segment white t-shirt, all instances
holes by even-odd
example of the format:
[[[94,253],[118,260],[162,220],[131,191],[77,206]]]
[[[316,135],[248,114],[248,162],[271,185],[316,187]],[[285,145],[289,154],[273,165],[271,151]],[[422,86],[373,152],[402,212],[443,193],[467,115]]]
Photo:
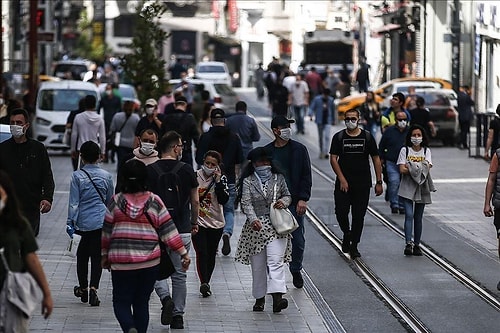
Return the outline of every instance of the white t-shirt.
[[[295,105],[299,106],[307,104],[307,102],[305,99],[305,94],[309,92],[308,84],[304,81],[296,81],[295,83],[291,85],[290,92],[292,95],[292,104]]]
[[[399,156],[397,162],[398,165],[405,164],[409,161],[418,162],[422,162],[423,160],[427,160],[430,165],[432,165],[431,150],[427,147],[426,149],[422,147],[418,152],[414,150],[410,147],[403,146],[400,151]],[[408,149],[408,153],[407,155],[406,149]],[[424,152],[425,150],[425,154],[424,156]]]

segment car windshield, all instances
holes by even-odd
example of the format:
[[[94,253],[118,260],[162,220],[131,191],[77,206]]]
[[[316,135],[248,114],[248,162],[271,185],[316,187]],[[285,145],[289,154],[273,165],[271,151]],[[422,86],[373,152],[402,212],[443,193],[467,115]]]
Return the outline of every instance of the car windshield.
[[[409,86],[400,86],[402,87],[397,87],[397,92],[407,93],[408,91]],[[421,89],[431,89],[436,87],[433,85],[424,86],[416,85],[412,85],[416,88]]]
[[[236,94],[233,89],[226,84],[214,84],[215,89],[218,94],[222,95],[231,96],[235,96]]]
[[[132,99],[136,99],[137,97],[137,95],[135,89],[131,86],[124,86],[120,85],[119,89],[120,95],[121,93],[122,98]]]
[[[450,102],[447,96],[440,94],[432,94],[426,93],[428,94],[423,93],[425,94],[417,94],[425,99],[425,106],[449,106]]]
[[[205,65],[198,67],[197,72],[200,73],[225,73],[225,70],[223,66],[211,65]]]
[[[48,89],[41,91],[39,98],[40,99],[39,106],[39,110],[50,111],[68,111],[77,110],[78,108],[79,101],[87,95],[93,95],[97,98],[95,91],[87,90],[78,90],[64,89],[65,90],[56,89],[54,90]]]

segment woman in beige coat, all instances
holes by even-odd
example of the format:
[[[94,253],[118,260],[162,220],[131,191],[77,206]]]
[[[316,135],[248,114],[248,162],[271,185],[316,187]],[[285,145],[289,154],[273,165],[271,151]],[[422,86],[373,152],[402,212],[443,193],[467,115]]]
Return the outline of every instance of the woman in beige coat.
[[[272,165],[271,159],[262,146],[251,151],[248,158],[250,161],[240,182],[241,190],[241,209],[247,217],[239,239],[235,260],[245,264],[250,264],[252,269],[252,293],[256,300],[253,311],[263,311],[265,303],[265,294],[271,294],[273,298],[273,312],[276,313],[288,307],[288,301],[281,296],[286,292],[285,263],[291,261],[291,244],[290,235],[278,235],[273,227],[269,218],[270,208],[273,201],[274,188],[276,183],[277,200],[273,207],[280,209],[287,208],[291,201],[291,197],[286,184],[284,176],[278,172]]]

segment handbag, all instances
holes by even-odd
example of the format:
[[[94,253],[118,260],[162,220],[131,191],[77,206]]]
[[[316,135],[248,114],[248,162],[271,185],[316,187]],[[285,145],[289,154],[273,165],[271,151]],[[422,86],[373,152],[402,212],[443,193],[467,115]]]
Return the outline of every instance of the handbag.
[[[158,281],[163,280],[171,276],[176,270],[172,262],[169,254],[164,243],[161,240],[157,230],[154,226],[151,218],[148,213],[144,211],[146,217],[153,228],[154,228],[158,235],[158,240],[160,248],[161,253],[160,257],[159,274],[157,278]]]
[[[113,133],[113,144],[115,147],[119,147],[121,138],[121,132],[128,120],[130,116],[127,116],[125,121],[124,122],[121,126],[119,130]]]
[[[33,276],[28,272],[11,272],[4,254],[4,248],[0,248],[0,253],[1,259],[7,273],[0,295],[0,306],[1,312],[5,311],[5,313],[0,313],[0,321],[6,320],[6,322],[0,322],[0,327],[6,328],[5,323],[9,323],[16,314],[16,309],[21,312],[25,319],[30,317],[43,296],[40,288]]]
[[[277,177],[275,174],[275,182],[273,191],[274,191],[273,195],[273,199],[272,203],[270,207],[270,217],[271,223],[279,235],[286,235],[291,233],[298,228],[298,223],[293,215],[288,208],[280,209],[274,208],[274,204],[276,203],[277,199]]]
[[[81,236],[75,233],[72,238],[71,237],[66,248],[66,250],[64,254],[71,257],[76,257],[79,244],[81,240]]]

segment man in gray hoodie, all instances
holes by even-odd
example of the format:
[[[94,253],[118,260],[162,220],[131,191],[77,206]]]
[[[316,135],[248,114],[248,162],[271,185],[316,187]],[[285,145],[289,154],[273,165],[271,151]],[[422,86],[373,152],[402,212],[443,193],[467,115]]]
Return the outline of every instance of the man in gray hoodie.
[[[101,153],[101,159],[104,158],[106,146],[105,126],[103,118],[96,112],[96,97],[92,95],[87,95],[85,98],[85,111],[77,115],[74,120],[71,136],[71,151],[72,157],[76,158],[78,157],[78,153],[82,144],[87,141],[93,141],[99,145]]]

